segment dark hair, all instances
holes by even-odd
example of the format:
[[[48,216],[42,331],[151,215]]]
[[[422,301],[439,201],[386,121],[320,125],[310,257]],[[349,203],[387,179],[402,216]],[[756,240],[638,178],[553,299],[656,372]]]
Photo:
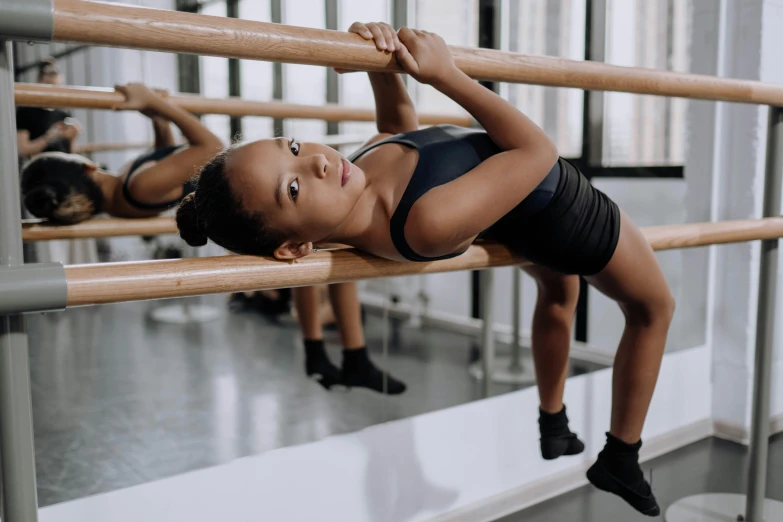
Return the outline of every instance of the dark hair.
[[[71,224],[85,220],[101,211],[103,196],[101,189],[88,173],[90,169],[85,159],[76,155],[57,152],[48,152],[36,155],[23,167],[21,185],[25,207],[36,217],[45,218],[58,223]]]
[[[55,74],[61,74],[56,64],[56,60],[52,57],[48,57],[39,61],[37,68],[38,72],[38,77],[39,79],[45,75],[48,69],[53,69],[51,72]]]
[[[285,234],[268,226],[263,215],[258,212],[250,212],[245,209],[240,198],[235,195],[230,186],[227,174],[227,166],[232,148],[228,148],[214,157],[205,165],[196,179],[197,189],[183,199],[177,211],[176,220],[181,238],[192,246],[204,246],[208,239],[234,253],[250,255],[271,255],[286,239]]]

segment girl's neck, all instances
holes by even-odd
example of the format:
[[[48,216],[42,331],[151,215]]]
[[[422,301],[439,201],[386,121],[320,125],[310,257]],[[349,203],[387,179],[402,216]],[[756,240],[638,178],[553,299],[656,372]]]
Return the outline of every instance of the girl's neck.
[[[366,186],[357,203],[343,223],[330,237],[330,241],[342,243],[364,250],[373,250],[389,241],[389,224],[398,202],[408,183],[418,160],[418,152],[399,144],[389,144],[378,147],[359,159],[360,167],[365,172]]]
[[[115,196],[120,183],[120,178],[117,177],[101,169],[96,169],[92,175],[93,179],[98,185],[101,191],[103,198],[101,212],[107,213],[111,214],[115,204]]]

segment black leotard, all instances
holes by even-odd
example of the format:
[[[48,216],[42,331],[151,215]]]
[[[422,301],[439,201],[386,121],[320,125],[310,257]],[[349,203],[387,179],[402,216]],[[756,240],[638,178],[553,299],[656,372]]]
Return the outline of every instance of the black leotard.
[[[593,274],[603,269],[613,255],[619,236],[620,215],[617,206],[605,195],[593,187],[573,165],[560,158],[540,184],[511,211],[478,236],[503,243],[533,262],[563,273]],[[356,151],[349,159],[355,161],[368,151],[387,143],[396,143],[416,149],[419,155],[417,165],[390,221],[390,236],[399,253],[408,260],[424,262],[455,257],[461,252],[435,258],[424,257],[414,252],[405,239],[404,226],[411,208],[418,199],[431,189],[458,178],[501,150],[484,131],[468,129],[447,125],[441,125],[389,137]]]
[[[138,201],[132,195],[129,188],[129,183],[132,176],[139,167],[148,162],[153,161],[159,161],[167,157],[183,147],[181,144],[177,146],[168,146],[155,149],[138,157],[130,166],[122,187],[123,196],[130,205],[140,210],[150,210],[161,211],[166,210],[178,204],[184,196],[195,190],[195,184],[189,181],[183,184],[183,189],[182,196],[173,200],[161,203],[157,203],[151,204]]]

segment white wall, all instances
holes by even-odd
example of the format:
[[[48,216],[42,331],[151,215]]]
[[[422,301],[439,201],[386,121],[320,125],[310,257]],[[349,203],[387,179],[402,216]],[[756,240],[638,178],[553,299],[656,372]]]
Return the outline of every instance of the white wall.
[[[712,193],[711,217],[718,220],[761,217],[762,208],[766,142],[767,107],[699,102],[692,104],[689,114],[691,149],[687,157],[686,170],[694,181],[694,192]],[[736,428],[740,432],[749,428],[755,351],[760,246],[758,242],[715,248],[712,305],[715,315],[708,334],[713,347],[713,379],[714,383],[713,414],[717,422]],[[697,0],[693,21],[693,61],[698,72],[775,83],[783,83],[783,75],[779,65],[779,48],[783,41],[779,29],[783,13],[778,3],[765,0],[728,0],[722,14],[719,1]],[[780,341],[775,361],[772,415],[783,415],[783,389],[779,382],[783,372]],[[704,205],[694,204],[703,213]]]

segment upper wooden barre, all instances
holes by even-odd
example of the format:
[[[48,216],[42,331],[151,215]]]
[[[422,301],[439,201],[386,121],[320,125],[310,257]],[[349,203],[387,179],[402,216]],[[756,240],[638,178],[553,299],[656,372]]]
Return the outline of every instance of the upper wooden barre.
[[[238,117],[247,116],[257,116],[277,118],[314,119],[329,121],[375,121],[375,110],[332,104],[314,106],[272,101],[259,101],[236,98],[210,98],[185,94],[172,94],[168,97],[169,101],[194,114],[220,114]],[[15,83],[15,105],[25,106],[58,108],[101,109],[110,110],[122,103],[126,99],[123,95],[110,88],[66,86],[54,86],[39,84]],[[419,122],[423,125],[450,124],[469,127],[472,121],[469,116],[431,113],[419,113]]]
[[[95,142],[97,143],[75,144],[73,152],[77,154],[89,154],[97,152],[120,151],[137,149],[152,148],[155,144],[151,142]],[[326,135],[322,137],[306,141],[316,141],[322,144],[334,147],[350,145],[357,145],[363,143],[368,137],[364,134],[348,134],[342,135],[339,134],[335,135]]]
[[[376,257],[351,249],[320,252],[294,262],[282,262],[267,258],[244,256],[228,256],[156,261],[65,266],[68,288],[68,306],[75,306],[253,290],[293,287],[385,277],[477,269],[524,264],[524,260],[499,244],[483,243],[471,246],[466,253],[455,258],[427,263],[395,262]],[[654,250],[662,250],[783,237],[783,217],[765,219],[652,227],[643,230]]]
[[[82,0],[55,0],[53,40],[120,47],[337,67],[373,71],[400,71],[392,54],[376,50],[374,45],[355,34],[196,14]],[[486,49],[451,47],[457,66],[476,79],[609,91],[783,106],[783,86],[750,81],[648,69],[616,66],[607,64],[550,57],[532,56]]]
[[[151,142],[95,142],[97,143],[75,144],[72,151],[77,154],[88,154],[97,152],[118,151],[128,150],[150,148],[155,144]]]

